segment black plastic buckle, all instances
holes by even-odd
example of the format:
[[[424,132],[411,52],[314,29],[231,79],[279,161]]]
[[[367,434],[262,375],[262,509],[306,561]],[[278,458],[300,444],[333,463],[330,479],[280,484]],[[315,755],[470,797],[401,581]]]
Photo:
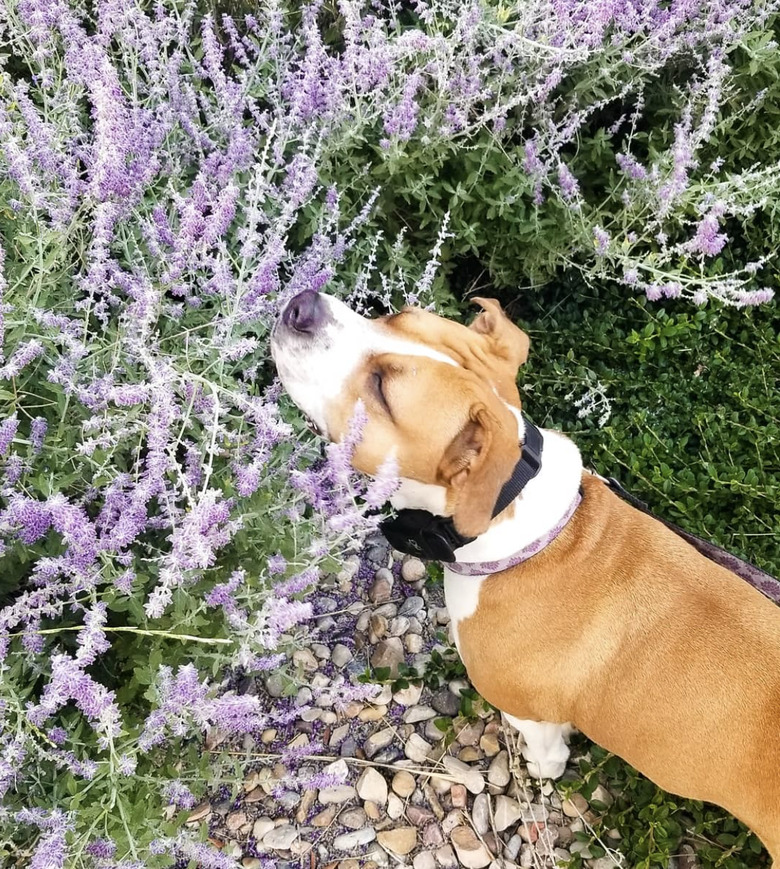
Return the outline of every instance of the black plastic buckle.
[[[429,511],[405,509],[380,523],[380,529],[393,548],[426,560],[449,562],[455,562],[455,550],[471,542],[476,538],[463,536],[455,528],[452,518],[433,515]]]

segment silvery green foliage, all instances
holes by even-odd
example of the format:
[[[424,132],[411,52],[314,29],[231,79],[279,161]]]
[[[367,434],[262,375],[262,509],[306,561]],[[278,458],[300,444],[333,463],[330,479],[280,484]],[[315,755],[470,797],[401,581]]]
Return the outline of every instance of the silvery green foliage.
[[[10,839],[36,842],[30,866],[136,865],[173,856],[226,865],[169,828],[151,844],[161,793],[173,806],[190,806],[206,775],[191,754],[176,754],[179,768],[165,767],[166,748],[216,728],[232,736],[287,722],[302,709],[235,692],[219,674],[277,669],[316,610],[317,568],[329,552],[352,544],[366,526],[356,495],[374,507],[387,497],[389,478],[368,491],[351,480],[343,447],[333,447],[321,464],[295,424],[285,420],[267,353],[268,331],[282,303],[306,288],[431,304],[431,290],[449,234],[445,218],[427,265],[416,274],[406,271],[403,237],[392,243],[388,274],[376,274],[379,233],[370,229],[379,190],[354,201],[349,178],[323,178],[344,154],[362,152],[367,176],[378,162],[402,163],[406,149],[468,148],[472,136],[488,133],[498,149],[519,135],[525,177],[537,203],[554,196],[566,203],[589,247],[582,267],[595,275],[618,266],[625,282],[652,297],[684,295],[747,304],[769,295],[752,284],[762,262],[716,280],[679,264],[682,254],[694,263],[717,254],[729,240],[720,223],[736,208],[756,207],[748,194],[735,206],[729,179],[697,174],[696,149],[710,136],[727,72],[725,55],[754,12],[737,0],[589,4],[568,0],[503,7],[422,0],[405,12],[393,2],[321,4],[266,3],[241,21],[201,17],[192,1],[140,5],[118,1],[18,0],[2,7],[0,29],[10,49],[0,76],[0,149],[3,245],[0,251],[0,456],[3,470],[0,533],[7,598],[0,614],[1,688],[0,784]],[[634,207],[663,253],[646,257],[646,234],[623,237],[588,206],[564,156],[593,112],[620,96],[639,95],[665,66],[684,56],[695,64],[673,148],[644,166],[626,149],[617,162],[625,177],[627,215]],[[701,216],[684,243],[664,245],[662,223],[695,200]],[[562,85],[582,75],[587,99]],[[369,690],[343,682],[342,699]],[[758,169],[752,190],[768,180]]]

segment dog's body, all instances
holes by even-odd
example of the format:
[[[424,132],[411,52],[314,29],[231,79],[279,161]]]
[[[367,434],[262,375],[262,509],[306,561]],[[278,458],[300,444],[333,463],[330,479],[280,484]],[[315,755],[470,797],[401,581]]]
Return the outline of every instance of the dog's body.
[[[504,711],[524,736],[529,770],[544,777],[561,775],[569,752],[563,740],[570,722],[599,744],[627,760],[666,790],[723,806],[750,826],[780,864],[780,609],[745,582],[703,556],[653,518],[629,506],[584,469],[575,444],[555,432],[545,432],[542,469],[508,508],[491,520],[497,494],[517,462],[525,433],[514,376],[527,355],[528,338],[507,320],[495,302],[479,301],[486,310],[470,329],[417,310],[376,321],[363,320],[333,298],[303,294],[290,302],[275,331],[272,346],[282,380],[296,403],[330,439],[341,439],[358,398],[365,403],[369,421],[352,463],[372,474],[390,454],[397,459],[403,480],[392,504],[452,517],[459,532],[477,538],[455,552],[460,563],[504,560],[556,527],[582,486],[583,501],[552,543],[517,567],[482,576],[463,576],[445,568],[445,591],[458,647],[472,682],[484,697]]]

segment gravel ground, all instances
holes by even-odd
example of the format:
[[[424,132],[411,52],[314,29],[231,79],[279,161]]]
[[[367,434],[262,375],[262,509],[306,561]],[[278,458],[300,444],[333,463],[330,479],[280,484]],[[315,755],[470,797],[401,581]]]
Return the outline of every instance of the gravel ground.
[[[351,869],[406,865],[419,869],[550,867],[566,863],[578,850],[592,869],[621,865],[617,835],[602,842],[608,855],[594,860],[576,833],[590,829],[596,815],[581,794],[566,800],[557,784],[530,779],[519,751],[519,738],[497,713],[478,702],[469,718],[460,715],[461,691],[470,687],[465,678],[446,678],[436,691],[413,684],[394,692],[388,683],[369,701],[353,701],[337,712],[328,688],[345,676],[352,681],[370,666],[389,668],[394,675],[402,663],[424,669],[434,649],[443,652],[448,646],[449,621],[441,584],[426,580],[426,567],[420,560],[401,556],[379,538],[370,541],[361,559],[349,559],[340,574],[326,579],[319,595],[316,639],[293,654],[301,686],[291,698],[280,674],[271,674],[262,686],[249,680],[235,687],[244,691],[266,691],[291,711],[290,727],[268,731],[240,746],[246,758],[242,796],[232,800],[219,793],[193,810],[188,822],[193,828],[207,823],[210,839],[249,869],[293,867]],[[344,777],[344,783],[319,789],[290,787],[291,774],[300,781],[322,772]],[[600,787],[591,799],[607,805],[613,797]],[[298,754],[294,771],[281,757],[292,749]],[[207,740],[207,748],[221,743],[217,733]],[[576,753],[566,777],[575,778]]]

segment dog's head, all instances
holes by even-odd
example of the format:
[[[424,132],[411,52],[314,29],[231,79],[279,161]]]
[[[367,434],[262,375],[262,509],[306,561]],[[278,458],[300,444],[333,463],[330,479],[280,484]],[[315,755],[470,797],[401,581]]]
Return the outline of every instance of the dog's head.
[[[519,459],[517,369],[527,358],[529,338],[509,320],[495,299],[473,299],[483,310],[469,328],[418,308],[408,308],[397,314],[370,320],[360,316],[334,297],[306,291],[288,302],[273,330],[271,348],[282,382],[293,400],[324,437],[338,442],[347,430],[358,399],[366,406],[367,422],[352,462],[356,469],[373,475],[389,456],[394,456],[403,482],[400,506],[424,508],[441,515],[452,515],[457,529],[464,535],[480,535],[488,526],[498,493]]]

